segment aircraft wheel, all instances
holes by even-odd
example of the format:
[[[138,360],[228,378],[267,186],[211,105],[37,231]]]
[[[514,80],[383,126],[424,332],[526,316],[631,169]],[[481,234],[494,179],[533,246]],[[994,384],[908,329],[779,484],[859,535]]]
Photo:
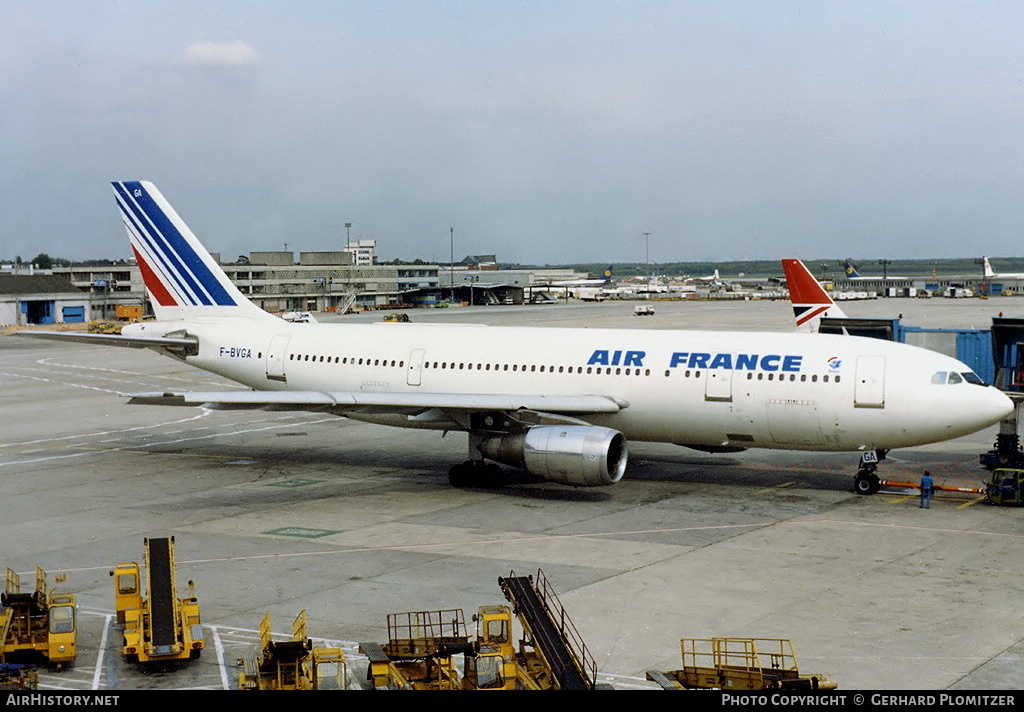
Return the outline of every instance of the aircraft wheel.
[[[854,485],[854,491],[860,495],[869,495],[877,493],[880,487],[879,478],[873,473],[859,472],[855,478]]]
[[[487,463],[479,468],[478,479],[482,487],[491,488],[498,488],[504,486],[504,472],[498,465],[491,463]]]
[[[504,472],[497,464],[468,461],[452,466],[449,471],[449,481],[452,486],[461,487],[496,488],[504,486]]]
[[[465,463],[452,466],[449,470],[448,478],[451,485],[455,487],[464,487],[470,485],[469,466]]]

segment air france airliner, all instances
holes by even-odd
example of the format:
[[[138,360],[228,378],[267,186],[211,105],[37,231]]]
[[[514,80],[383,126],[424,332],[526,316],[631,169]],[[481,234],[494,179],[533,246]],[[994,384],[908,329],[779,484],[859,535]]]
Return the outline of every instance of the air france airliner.
[[[500,477],[499,463],[524,469],[538,477],[572,486],[607,486],[621,480],[627,465],[627,441],[666,442],[715,453],[764,448],[855,452],[867,455],[959,437],[993,425],[1012,412],[1012,402],[997,389],[986,386],[965,364],[944,355],[908,345],[858,337],[821,334],[399,324],[295,324],[266,313],[244,297],[153,184],[127,180],[112,185],[157,320],[127,325],[120,335],[74,335],[75,339],[152,349],[247,386],[250,390],[205,392],[168,391],[130,395],[133,404],[318,411],[377,424],[468,433],[468,458],[448,472],[453,485],[487,484]],[[854,487],[865,493],[877,488],[877,476],[863,469]]]

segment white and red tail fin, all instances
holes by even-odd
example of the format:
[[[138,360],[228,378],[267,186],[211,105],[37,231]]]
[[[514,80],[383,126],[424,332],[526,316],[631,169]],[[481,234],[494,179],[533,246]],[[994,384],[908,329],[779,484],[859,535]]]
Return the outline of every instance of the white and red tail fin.
[[[154,185],[143,181],[126,181],[112,183],[118,206],[156,316],[159,321],[177,321],[199,317],[242,316],[253,318],[274,318],[245,298]]]
[[[995,277],[996,275],[990,264],[988,257],[983,257],[983,262],[984,276],[986,279]]]
[[[796,259],[783,259],[782,261],[798,331],[816,331],[822,317],[841,318],[846,316],[830,297],[802,262]]]

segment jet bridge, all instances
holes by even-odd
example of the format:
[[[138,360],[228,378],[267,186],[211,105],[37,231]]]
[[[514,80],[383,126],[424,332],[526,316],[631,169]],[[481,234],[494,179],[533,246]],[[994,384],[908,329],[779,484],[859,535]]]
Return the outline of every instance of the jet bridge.
[[[824,317],[820,320],[819,333],[859,336],[897,342],[917,346],[948,355],[965,363],[988,385],[997,385],[997,363],[994,343],[995,323],[992,330],[980,329],[937,328],[909,326],[902,324],[900,318],[830,318]]]
[[[995,373],[993,384],[1009,396],[1016,406],[1014,413],[1008,418],[1001,422],[993,449],[980,456],[980,462],[990,470],[999,467],[1024,467],[1024,452],[1021,447],[1018,427],[1020,406],[1024,399],[1024,318],[994,317],[991,331]]]

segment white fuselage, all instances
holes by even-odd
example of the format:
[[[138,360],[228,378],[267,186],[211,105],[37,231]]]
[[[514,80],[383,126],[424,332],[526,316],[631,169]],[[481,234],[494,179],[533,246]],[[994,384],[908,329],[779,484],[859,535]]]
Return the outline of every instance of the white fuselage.
[[[619,413],[579,416],[582,421],[618,430],[628,439],[674,443],[711,449],[752,447],[815,450],[889,449],[935,442],[962,436],[996,423],[1011,412],[1011,401],[996,389],[963,381],[938,384],[936,374],[970,372],[965,364],[936,352],[881,340],[823,334],[586,329],[400,324],[292,324],[277,320],[222,318],[175,323],[159,322],[129,326],[125,333],[165,333],[182,329],[199,338],[199,351],[186,362],[259,390],[463,394],[602,395],[627,404]],[[350,413],[351,417],[405,427],[453,427],[396,415]]]

